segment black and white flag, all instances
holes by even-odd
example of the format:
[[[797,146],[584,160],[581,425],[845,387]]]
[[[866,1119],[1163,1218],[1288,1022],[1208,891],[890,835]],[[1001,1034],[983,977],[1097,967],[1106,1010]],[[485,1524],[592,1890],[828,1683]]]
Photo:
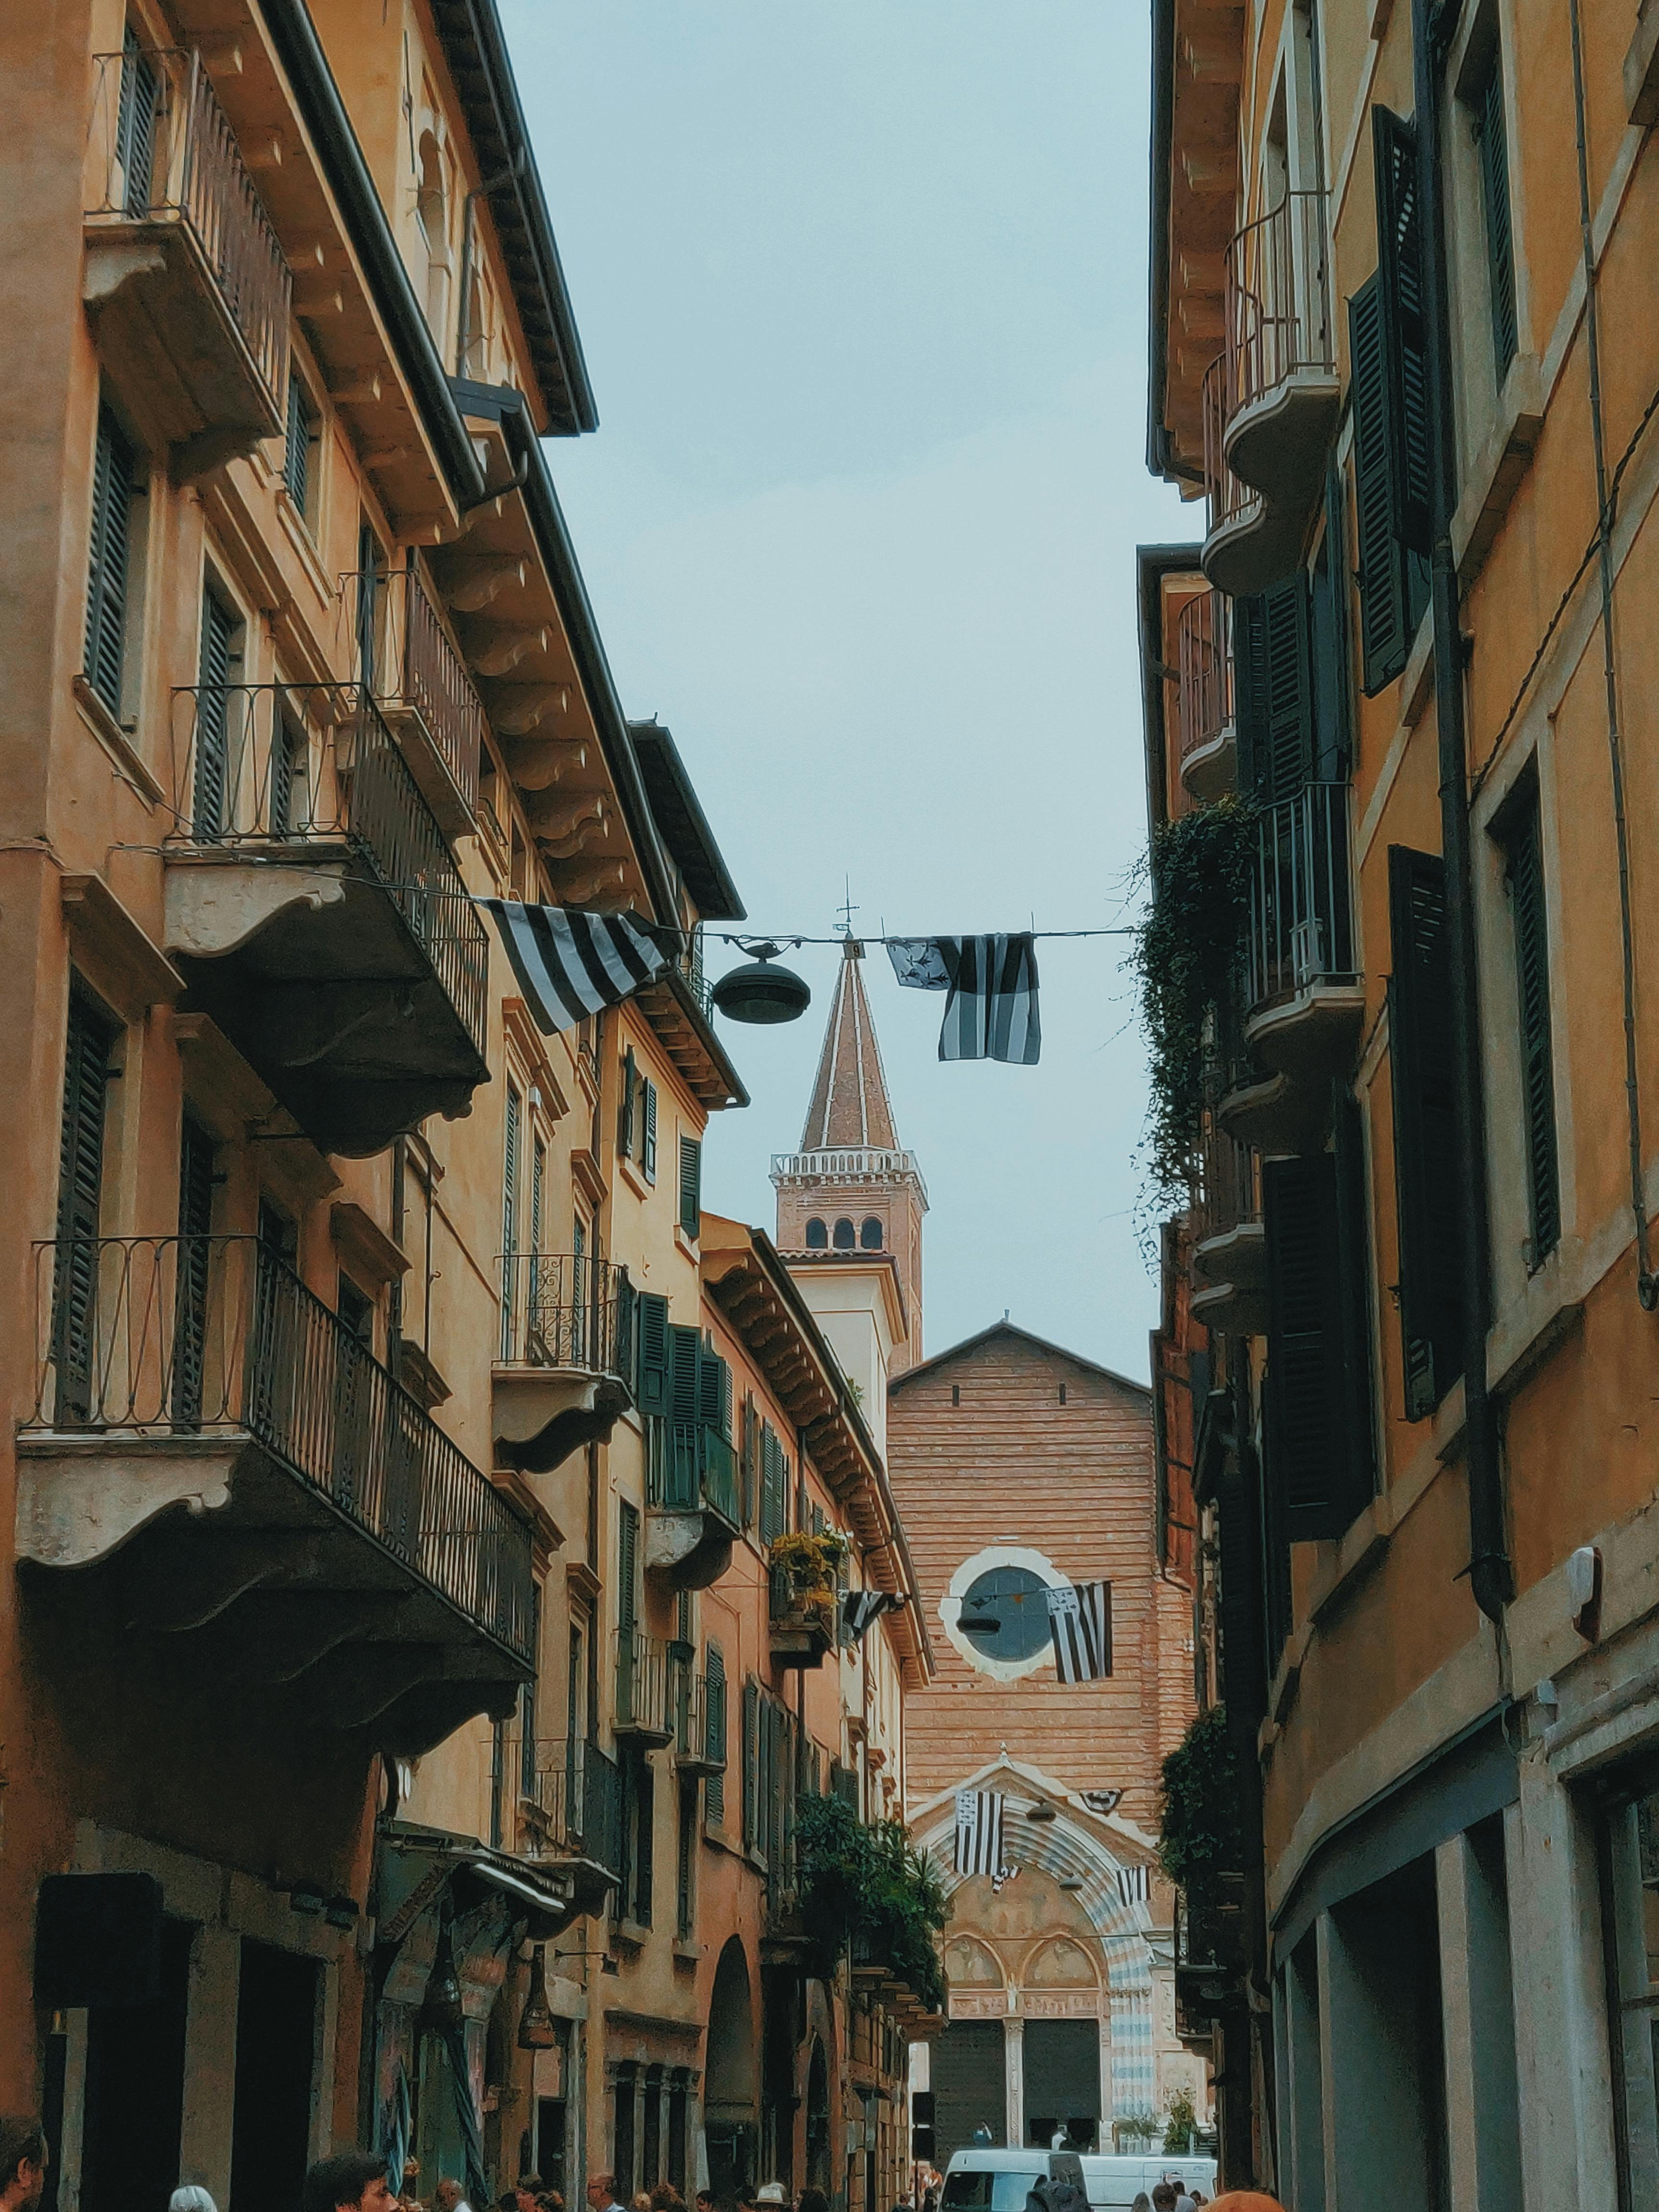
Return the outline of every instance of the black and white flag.
[[[1121,1866],[1117,1870],[1116,1880],[1121,1900],[1126,1907],[1132,1909],[1136,1905],[1148,1903],[1150,1896],[1150,1869],[1146,1864]]]
[[[957,1793],[954,1868],[960,1876],[982,1874],[997,1878],[1002,1872],[1004,1797],[1000,1793],[966,1790]]]
[[[1058,1677],[1063,1684],[1106,1678],[1112,1674],[1110,1583],[1095,1582],[1076,1586],[1062,1585],[1048,1589],[1049,1623]]]
[[[1028,933],[886,940],[897,982],[909,988],[949,990],[939,1044],[941,1060],[994,1060],[1029,1066],[1039,1060],[1041,1042],[1037,974],[1033,937]]]
[[[603,1008],[618,1004],[663,971],[666,957],[629,917],[527,904],[514,899],[484,898],[477,902],[494,919],[525,999],[538,1026],[545,1035],[568,1030]]]
[[[854,1642],[860,1641],[870,1626],[884,1613],[898,1609],[908,1602],[908,1594],[866,1589],[854,1589],[844,1593],[842,1601],[842,1626],[848,1639]]]
[[[1112,1814],[1121,1802],[1123,1793],[1121,1789],[1084,1790],[1081,1794],[1083,1804],[1091,1811],[1104,1817]]]

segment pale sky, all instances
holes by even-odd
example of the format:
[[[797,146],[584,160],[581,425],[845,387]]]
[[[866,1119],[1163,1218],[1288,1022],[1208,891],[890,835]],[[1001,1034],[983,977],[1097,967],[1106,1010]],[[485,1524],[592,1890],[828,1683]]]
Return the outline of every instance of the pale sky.
[[[596,434],[547,447],[626,709],[672,727],[757,928],[829,934],[849,878],[860,930],[916,933],[1117,924],[1146,826],[1132,559],[1137,540],[1193,536],[1200,518],[1144,471],[1147,24],[1129,0],[501,0],[602,421]],[[866,968],[902,1140],[918,1153],[929,1188],[924,1328],[931,1354],[1001,1316],[1140,1377],[1157,1297],[1135,1237],[1145,1068],[1121,938],[1040,945],[1043,1059],[1035,1070],[938,1062],[939,996],[898,989],[875,946]],[[715,1118],[705,1153],[705,1204],[770,1229],[769,1155],[798,1144],[838,955],[826,945],[791,956],[815,1004],[790,1028],[721,1027],[754,1103]],[[711,970],[743,957],[711,945]]]

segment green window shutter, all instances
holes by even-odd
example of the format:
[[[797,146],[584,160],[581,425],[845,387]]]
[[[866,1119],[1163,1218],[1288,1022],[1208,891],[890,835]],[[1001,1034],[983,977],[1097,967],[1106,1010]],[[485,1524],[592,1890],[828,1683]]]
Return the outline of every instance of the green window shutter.
[[[272,836],[289,836],[293,830],[293,799],[296,769],[304,740],[290,722],[285,712],[279,708],[276,714],[271,742],[270,816],[269,827]]]
[[[743,1692],[742,1779],[743,1841],[745,1850],[753,1850],[758,1844],[760,1693],[758,1685],[751,1679],[745,1680]]]
[[[1271,804],[1295,795],[1306,781],[1312,759],[1312,697],[1307,579],[1301,568],[1262,592],[1237,599],[1234,610],[1236,708],[1241,786],[1261,803]]]
[[[633,1157],[636,1139],[636,1098],[638,1079],[635,1056],[630,1045],[623,1054],[619,1087],[617,1145],[619,1156],[625,1158]]]
[[[129,577],[135,456],[109,408],[100,410],[95,442],[89,547],[85,672],[93,690],[112,714],[119,715],[123,699],[125,625]]]
[[[1501,52],[1494,48],[1490,71],[1473,103],[1474,131],[1480,161],[1496,382],[1500,387],[1517,349],[1518,337],[1513,236]]]
[[[1371,110],[1379,255],[1378,295],[1389,416],[1390,528],[1399,544],[1425,556],[1430,550],[1431,466],[1422,238],[1417,183],[1417,147],[1414,126],[1379,105]]]
[[[640,1081],[641,1115],[640,1143],[641,1170],[647,1181],[653,1185],[656,1178],[657,1152],[658,1092],[656,1085],[649,1079],[641,1078]]]
[[[1310,648],[1312,703],[1311,775],[1320,781],[1346,781],[1352,766],[1352,708],[1351,684],[1346,486],[1342,470],[1333,462],[1327,473],[1325,507],[1326,530],[1310,587]]]
[[[506,1090],[502,1188],[501,1236],[503,1254],[513,1255],[518,1250],[518,1203],[522,1108],[518,1092],[510,1084]]]
[[[1528,793],[1524,809],[1509,842],[1507,875],[1515,946],[1530,1218],[1530,1265],[1535,1268],[1559,1242],[1560,1204],[1557,1130],[1554,1104],[1547,911],[1538,797],[1535,787]]]
[[[57,1224],[60,1248],[56,1259],[52,1342],[57,1376],[56,1420],[60,1426],[90,1418],[99,1262],[96,1243],[100,1225],[106,1091],[114,1029],[78,991],[71,988],[69,1002],[60,1140],[60,1177]]]
[[[229,700],[228,683],[234,618],[214,592],[204,592],[202,610],[199,682],[198,696],[192,807],[194,836],[199,842],[216,840],[225,830],[228,764]]]
[[[296,510],[303,516],[306,510],[309,473],[312,415],[302,380],[290,366],[287,401],[283,476],[284,485]]]
[[[1389,857],[1393,969],[1389,994],[1399,1243],[1399,1300],[1406,1356],[1407,1419],[1422,1419],[1432,1411],[1461,1370],[1461,1306],[1457,1246],[1461,1204],[1452,1079],[1451,978],[1445,932],[1444,868],[1439,856],[1391,846]]]
[[[729,1440],[731,1419],[731,1370],[722,1357],[705,1350],[701,1352],[699,1363],[696,1419]]]
[[[161,79],[130,23],[125,32],[122,75],[117,125],[117,150],[124,178],[123,210],[128,216],[137,218],[149,214],[152,193],[156,122],[160,103]]]
[[[631,1634],[637,1624],[637,1588],[640,1516],[637,1507],[625,1500],[619,1504],[618,1542],[617,1622],[620,1632]]]
[[[701,1140],[682,1136],[679,1140],[679,1224],[689,1237],[696,1237],[700,1232]]]
[[[761,1431],[761,1486],[760,1533],[762,1542],[769,1544],[786,1532],[787,1468],[781,1442],[769,1423],[763,1422]]]
[[[696,1329],[675,1324],[669,1329],[669,1417],[676,1423],[694,1424],[698,1418],[700,1365],[704,1356],[700,1334]]]
[[[740,1448],[740,1508],[744,1528],[753,1526],[758,1510],[758,1481],[759,1425],[752,1394],[745,1393],[742,1412],[742,1427]]]
[[[718,1770],[708,1774],[706,1788],[706,1813],[709,1824],[723,1828],[725,1815],[725,1780],[723,1770],[727,1756],[726,1677],[722,1648],[711,1639],[706,1646],[705,1671],[706,1702],[706,1753],[710,1766]]]
[[[1374,275],[1352,295],[1349,304],[1351,379],[1363,690],[1372,696],[1402,672],[1410,647],[1405,559],[1393,532],[1389,410],[1379,279]]]
[[[1352,1462],[1343,1314],[1344,1290],[1337,1159],[1328,1153],[1264,1161],[1261,1170],[1268,1296],[1267,1475],[1275,1494],[1276,1519],[1290,1543],[1340,1535],[1364,1503]]]
[[[666,1416],[670,1404],[668,1301],[664,1295],[639,1291],[635,1303],[635,1328],[637,1353],[636,1401],[641,1413],[648,1415]]]
[[[654,1772],[648,1758],[638,1754],[634,1771],[636,1826],[633,1918],[643,1928],[652,1924],[654,1841]]]

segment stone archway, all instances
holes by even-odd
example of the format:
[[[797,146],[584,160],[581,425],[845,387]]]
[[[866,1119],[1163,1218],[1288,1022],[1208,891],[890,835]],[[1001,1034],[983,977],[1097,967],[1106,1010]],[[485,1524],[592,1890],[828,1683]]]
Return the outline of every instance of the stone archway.
[[[710,2004],[704,2089],[704,2118],[711,2190],[719,2205],[732,2203],[754,2184],[753,2154],[758,2113],[758,2076],[751,1979],[741,1938],[733,1935],[725,1945],[717,1963]]]
[[[805,2106],[805,2174],[806,2185],[830,2193],[833,2188],[829,2069],[823,2042],[816,2034],[812,2039],[808,2066]]]

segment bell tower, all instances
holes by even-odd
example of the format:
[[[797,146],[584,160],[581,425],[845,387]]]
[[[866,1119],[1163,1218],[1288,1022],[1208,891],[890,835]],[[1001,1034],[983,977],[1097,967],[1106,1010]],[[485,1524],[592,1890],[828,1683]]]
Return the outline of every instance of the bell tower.
[[[921,1358],[922,1219],[927,1206],[927,1189],[915,1158],[899,1142],[862,975],[863,945],[850,936],[843,941],[843,956],[799,1152],[774,1156],[771,1178],[777,1193],[777,1244],[850,1376],[860,1384],[873,1425],[884,1430],[885,1382]],[[881,1400],[878,1419],[871,1399],[873,1391]]]

